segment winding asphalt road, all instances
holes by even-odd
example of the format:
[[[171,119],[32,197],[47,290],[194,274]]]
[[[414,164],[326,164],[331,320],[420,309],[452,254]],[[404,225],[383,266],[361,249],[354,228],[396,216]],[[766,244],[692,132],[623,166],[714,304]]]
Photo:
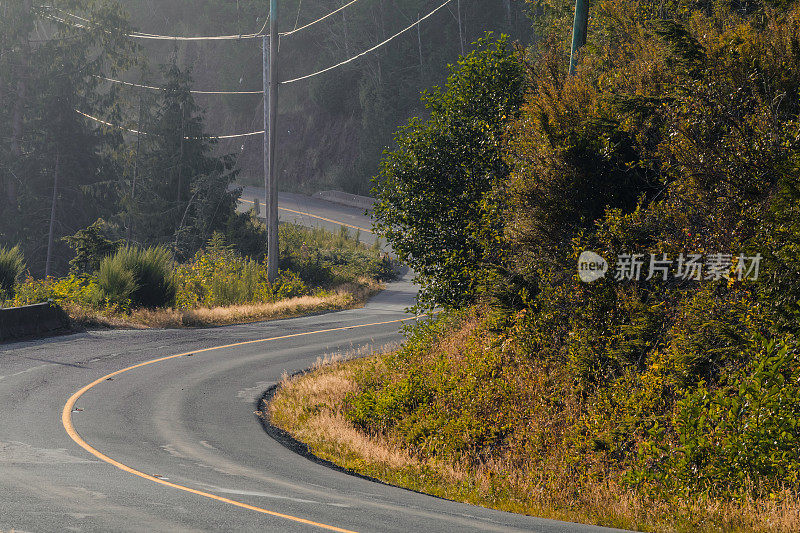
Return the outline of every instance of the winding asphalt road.
[[[321,199],[299,194],[280,192],[279,197],[279,221],[288,222],[311,227],[322,227],[336,234],[343,225],[353,235],[358,233],[361,241],[367,244],[373,244],[376,238],[372,231],[372,221],[364,215],[364,210],[335,204]],[[251,186],[243,186],[239,204],[239,211],[248,211],[254,206],[254,200],[258,199],[260,204],[260,217],[265,217],[264,203],[265,189]]]
[[[94,331],[56,338],[0,345],[0,531],[399,531],[447,532],[492,531],[591,532],[601,528],[538,519],[447,501],[376,483],[327,468],[292,452],[264,433],[254,413],[259,397],[285,373],[305,369],[327,354],[387,345],[402,340],[399,330],[416,288],[404,279],[371,300],[365,308],[307,317],[223,328],[186,330]]]

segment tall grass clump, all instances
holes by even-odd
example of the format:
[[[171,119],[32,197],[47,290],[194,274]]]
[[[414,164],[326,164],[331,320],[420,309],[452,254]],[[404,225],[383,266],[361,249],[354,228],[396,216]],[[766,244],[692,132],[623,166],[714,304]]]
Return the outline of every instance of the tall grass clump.
[[[287,224],[280,226],[281,268],[297,272],[303,280],[312,285],[331,287],[361,278],[371,278],[383,281],[392,279],[395,275],[393,263],[381,252],[379,246],[370,248],[361,243],[358,235],[352,235],[345,226],[341,226],[337,235],[322,228],[305,228]]]
[[[14,295],[14,287],[21,277],[26,267],[23,254],[18,245],[8,249],[4,247],[0,247],[0,301],[7,298],[12,298]]]
[[[109,256],[101,261],[98,276],[98,286],[100,298],[103,302],[123,308],[129,308],[131,305],[133,292],[138,288],[132,271],[126,268],[122,263],[116,256]]]
[[[125,246],[112,256],[107,257],[101,261],[98,279],[99,294],[102,300],[110,304],[125,307],[138,308],[143,307],[147,308],[168,307],[174,304],[176,296],[176,286],[172,266],[173,261],[170,252],[162,247],[152,247],[147,249]]]

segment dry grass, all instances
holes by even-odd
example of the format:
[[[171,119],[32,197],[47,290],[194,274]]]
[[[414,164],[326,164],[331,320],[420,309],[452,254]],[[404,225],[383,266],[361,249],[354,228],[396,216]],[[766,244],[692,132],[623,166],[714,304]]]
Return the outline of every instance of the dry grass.
[[[293,378],[284,376],[279,389],[273,400],[263,411],[276,426],[288,431],[297,439],[308,444],[317,456],[358,472],[403,486],[408,486],[415,479],[414,490],[426,489],[430,493],[447,496],[436,488],[443,486],[438,479],[444,471],[449,478],[464,479],[466,473],[457,471],[449,465],[421,461],[406,449],[397,446],[381,435],[368,435],[356,429],[343,415],[342,406],[347,394],[356,390],[356,383],[352,375],[359,365],[376,363],[377,359],[356,359],[346,363],[355,353],[346,357],[336,356],[328,360],[319,360],[311,373]],[[435,478],[436,483],[428,483]]]
[[[477,465],[446,463],[421,458],[409,447],[391,436],[366,434],[358,429],[343,416],[347,395],[358,390],[356,376],[364,372],[384,372],[384,357],[375,356],[347,361],[334,357],[318,361],[310,373],[291,378],[285,377],[272,401],[264,410],[271,422],[305,443],[318,456],[352,470],[397,485],[451,499],[509,511],[556,519],[646,531],[695,531],[800,532],[800,500],[797,495],[783,494],[771,500],[751,501],[707,501],[677,502],[644,497],[627,488],[612,475],[605,479],[572,482],[564,472],[568,467],[555,457],[544,460],[520,462],[501,458]]]
[[[116,313],[102,312],[73,305],[65,304],[65,309],[74,323],[87,328],[127,328],[132,329],[202,327],[229,325],[292,317],[322,312],[354,308],[363,305],[368,298],[382,289],[382,285],[374,280],[362,279],[357,282],[340,286],[334,293],[312,296],[305,296],[267,303],[257,303],[214,308],[176,309],[140,309],[127,313]]]

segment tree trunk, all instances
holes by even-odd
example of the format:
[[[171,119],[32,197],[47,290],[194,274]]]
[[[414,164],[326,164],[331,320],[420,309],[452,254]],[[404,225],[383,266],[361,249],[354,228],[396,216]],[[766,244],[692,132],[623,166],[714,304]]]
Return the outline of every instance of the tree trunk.
[[[346,10],[344,10],[343,12],[342,10],[343,18],[344,43],[344,44],[346,56],[350,56],[348,40],[347,23]]]
[[[176,202],[179,208],[182,200],[183,172],[184,158],[184,148],[185,126],[185,109],[183,104],[181,104],[181,122],[180,147],[178,169],[177,191]]]

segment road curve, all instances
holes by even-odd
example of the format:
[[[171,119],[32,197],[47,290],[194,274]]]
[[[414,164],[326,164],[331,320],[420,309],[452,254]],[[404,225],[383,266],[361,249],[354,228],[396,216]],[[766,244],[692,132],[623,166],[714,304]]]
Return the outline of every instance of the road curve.
[[[372,232],[372,220],[364,215],[365,211],[361,209],[339,205],[321,199],[299,194],[280,192],[279,197],[279,221],[288,222],[311,227],[321,227],[337,234],[342,226],[346,227],[352,235],[359,234],[359,239],[366,244],[373,244],[377,238]],[[239,201],[238,210],[242,213],[253,208],[254,200],[259,199],[261,218],[265,217],[264,202],[264,189],[251,186],[244,186]]]
[[[98,331],[0,346],[0,530],[29,531],[465,531],[604,531],[598,528],[521,516],[443,500],[357,478],[320,465],[290,451],[264,433],[254,413],[259,396],[284,374],[309,367],[317,358],[332,353],[383,346],[401,340],[398,321],[410,319],[403,309],[413,301],[414,287],[405,279],[377,296],[362,309],[247,325],[193,330]]]

